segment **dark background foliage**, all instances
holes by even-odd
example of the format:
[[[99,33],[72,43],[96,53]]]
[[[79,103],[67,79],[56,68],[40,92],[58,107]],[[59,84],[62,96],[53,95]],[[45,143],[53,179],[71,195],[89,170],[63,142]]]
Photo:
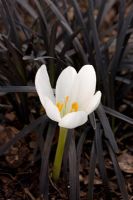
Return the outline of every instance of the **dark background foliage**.
[[[131,199],[132,191],[132,185],[131,180],[133,171],[131,170],[132,160],[132,139],[131,126],[133,125],[132,114],[132,78],[133,60],[132,51],[133,37],[132,33],[133,29],[133,4],[131,0],[112,0],[108,1],[104,0],[87,0],[83,1],[71,0],[56,1],[46,0],[16,0],[12,1],[8,0],[0,0],[0,7],[0,105],[1,135],[0,143],[1,167],[0,172],[1,184],[0,199],[41,199],[40,192],[47,199],[104,199]],[[46,63],[52,86],[54,88],[58,75],[63,69],[69,65],[75,67],[77,71],[84,65],[89,63],[95,67],[97,75],[97,88],[102,91],[102,103],[97,110],[95,115],[90,115],[88,123],[82,127],[69,131],[64,156],[61,179],[57,184],[53,183],[50,176],[54,154],[58,137],[58,129],[57,125],[49,120],[44,114],[45,112],[41,106],[34,87],[34,79],[36,71],[42,63]],[[117,157],[119,162],[118,166]],[[118,151],[117,143],[119,147]]]

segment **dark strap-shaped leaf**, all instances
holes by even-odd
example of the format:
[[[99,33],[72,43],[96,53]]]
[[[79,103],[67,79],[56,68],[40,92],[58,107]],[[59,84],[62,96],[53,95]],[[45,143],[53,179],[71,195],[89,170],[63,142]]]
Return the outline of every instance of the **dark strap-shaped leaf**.
[[[98,163],[101,177],[103,181],[103,185],[105,193],[105,199],[111,200],[112,198],[111,199],[111,194],[109,188],[109,181],[108,179],[106,170],[105,165],[104,156],[103,156],[104,154],[102,144],[102,134],[100,128],[100,124],[97,123],[97,127],[95,131],[96,138],[95,140],[96,148]]]
[[[96,111],[100,121],[103,127],[105,136],[109,141],[113,149],[117,154],[119,150],[118,151],[118,147],[114,137],[114,135],[110,126],[108,119],[106,115],[103,107],[101,103]]]
[[[36,10],[32,8],[31,4],[26,0],[22,1],[20,0],[16,0],[16,2],[22,6],[26,11],[27,12],[35,19],[37,19],[37,15]]]
[[[0,93],[5,93],[20,92],[36,92],[35,86],[0,86]]]
[[[78,166],[80,164],[80,160],[82,152],[83,145],[87,135],[88,133],[89,135],[88,131],[89,133],[90,127],[88,127],[85,129],[86,130],[82,132],[77,145],[77,156]]]
[[[88,23],[90,23],[90,26],[92,30],[92,39],[94,44],[96,55],[96,69],[98,75],[100,75],[96,77],[100,80],[102,80],[103,87],[105,92],[106,92],[107,98],[108,99],[109,99],[108,88],[107,90],[108,86],[108,81],[106,78],[105,80],[107,68],[104,61],[103,54],[100,47],[100,42],[98,32],[96,25],[96,21],[95,21],[93,13],[94,11],[94,1],[92,0],[88,0],[89,4],[89,8],[88,13],[89,14],[88,19],[89,20]]]
[[[96,164],[97,155],[96,154],[95,142],[93,141],[91,152],[90,159],[90,167],[89,171],[88,186],[88,198],[89,200],[93,200],[93,195],[94,181],[95,172]]]
[[[59,20],[61,24],[67,31],[69,35],[73,34],[73,31],[65,18],[58,8],[53,2],[54,1],[49,0],[45,0],[45,1],[50,8],[56,16],[58,20]],[[86,55],[82,47],[82,46],[79,41],[78,38],[75,38],[73,42],[73,43],[75,47],[80,53],[81,54],[84,61],[84,63],[88,63],[88,60]]]
[[[48,49],[48,55],[52,57],[55,57],[55,53],[56,39],[56,35],[58,26],[58,22],[55,22],[52,27],[51,30],[50,37],[50,41]],[[56,74],[55,61],[53,59],[49,59],[48,62],[48,70],[51,82],[51,86],[54,87],[55,81],[55,72]]]
[[[96,19],[96,23],[98,30],[102,22],[105,12],[104,12],[106,5],[107,1],[106,0],[102,0],[101,3],[98,14]]]
[[[89,115],[90,122],[94,130],[96,129],[96,124],[95,113],[94,112]]]
[[[78,28],[74,33],[69,36],[68,37],[66,40],[66,41],[62,50],[60,54],[61,58],[63,58],[67,50],[69,50],[72,43],[75,37],[77,37],[77,36],[81,30],[81,28]]]
[[[113,164],[117,179],[118,183],[122,196],[123,200],[128,200],[128,194],[126,190],[126,186],[125,183],[124,178],[120,169],[116,156],[113,150],[108,141],[106,141],[106,144],[108,148],[111,158]]]
[[[11,38],[15,45],[19,48],[20,48],[20,45],[18,36],[15,23],[13,13],[13,7],[14,9],[13,3],[9,5],[8,1],[6,0],[2,0],[3,7],[4,7],[7,19],[10,26],[10,30],[11,28],[10,32]]]
[[[86,130],[82,132],[77,145],[77,191],[80,191],[80,186],[79,175],[80,171],[79,173],[80,166],[80,162],[82,151],[83,145],[85,140],[90,128],[86,128]]]
[[[118,26],[118,33],[119,33],[124,22],[125,8],[126,8],[125,4],[126,6],[126,0],[120,0],[119,3],[120,4],[119,7],[119,12],[118,10],[119,15]]]
[[[72,131],[67,134],[70,134],[71,139],[70,137],[69,153],[69,177],[70,191],[70,195],[69,199],[72,200],[78,200],[79,198],[79,191],[77,191],[77,174],[78,176],[77,171],[77,159],[76,152],[75,141],[73,131]]]
[[[42,123],[47,123],[49,119],[48,120],[47,116],[42,116],[40,117],[36,120],[31,123],[29,123],[31,124],[25,127],[13,138],[7,143],[0,147],[0,155],[2,155],[13,145],[19,140],[23,138],[33,130],[41,123],[44,122]]]
[[[77,17],[78,23],[83,30],[83,34],[84,40],[87,50],[90,56],[91,53],[90,48],[90,42],[88,34],[89,35],[88,33],[86,23],[85,25],[84,20],[82,14],[80,10],[80,8],[78,4],[77,0],[71,0],[71,2],[75,10],[75,14]]]
[[[104,106],[104,108],[106,113],[118,118],[132,125],[133,125],[133,119],[123,114],[122,114],[119,112],[108,107]]]
[[[44,59],[45,60],[49,60],[50,59],[51,60],[52,59],[56,61],[57,62],[63,66],[60,67],[64,68],[67,67],[66,63],[64,61],[57,57],[45,56],[38,56],[40,57],[36,57],[34,60],[36,61]]]
[[[131,22],[132,24],[133,14],[133,7],[131,7],[131,9],[129,13],[126,17],[124,21],[120,30],[119,29],[119,34],[117,35],[116,50],[116,51],[109,65],[108,70],[110,72],[112,72],[113,80],[115,77],[115,75],[118,69],[120,61],[123,56],[124,51],[127,45],[126,45],[128,41],[129,37],[131,33],[129,34],[127,34],[127,31],[130,26]]]
[[[43,196],[45,200],[48,200],[49,186],[48,173],[49,159],[52,143],[55,133],[56,126],[57,124],[53,122],[51,124],[50,122],[48,129],[47,134],[44,145],[42,157],[41,167],[40,176],[40,191]]]
[[[42,31],[43,39],[45,43],[46,48],[48,51],[48,43],[49,39],[48,41],[49,30],[47,21],[46,17],[42,8],[42,2],[37,0],[34,0],[34,2],[36,6],[39,18],[41,31]]]
[[[36,127],[37,135],[37,139],[36,146],[33,152],[33,162],[36,161],[36,158],[38,150],[39,150],[41,155],[43,154],[44,141],[43,134],[44,130],[46,126],[46,123],[42,123],[40,124]]]

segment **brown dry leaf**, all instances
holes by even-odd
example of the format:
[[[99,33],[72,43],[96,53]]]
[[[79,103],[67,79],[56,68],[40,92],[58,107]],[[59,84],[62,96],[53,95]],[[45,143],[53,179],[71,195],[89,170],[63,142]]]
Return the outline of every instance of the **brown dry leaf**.
[[[69,21],[73,21],[74,17],[74,9],[75,8],[71,7],[68,9],[67,16],[67,17]]]
[[[85,1],[80,0],[79,3],[80,8],[83,13],[85,13],[87,11],[88,7],[88,0],[83,0]]]
[[[102,183],[102,181],[97,177],[95,177],[94,182],[95,185],[101,185]]]
[[[80,197],[85,197],[86,196],[86,192],[82,191],[80,193]]]
[[[126,152],[123,153],[123,154],[118,157],[119,167],[120,165],[121,170],[127,173],[133,173],[133,156],[129,154]]]
[[[5,159],[10,167],[11,167],[15,168],[20,166],[25,160],[29,160],[29,150],[27,146],[21,142],[17,142],[17,144],[16,144],[12,147],[10,149],[8,153],[5,157]]]
[[[16,118],[16,116],[14,112],[9,112],[11,113],[6,113],[5,116],[5,118],[11,121],[14,121]]]
[[[6,143],[12,139],[19,131],[14,127],[8,126],[7,127],[0,125],[0,145],[2,145]]]
[[[21,141],[18,141],[17,143],[10,148],[9,149],[5,157],[6,162],[7,160],[8,165],[10,165],[12,167],[17,167],[23,163],[24,161],[25,159],[26,161],[28,154],[29,156],[29,147],[28,149],[27,144]],[[15,136],[19,131],[14,127],[9,126],[7,127],[1,125],[0,128],[0,146],[3,145],[8,142],[13,138],[15,137]]]

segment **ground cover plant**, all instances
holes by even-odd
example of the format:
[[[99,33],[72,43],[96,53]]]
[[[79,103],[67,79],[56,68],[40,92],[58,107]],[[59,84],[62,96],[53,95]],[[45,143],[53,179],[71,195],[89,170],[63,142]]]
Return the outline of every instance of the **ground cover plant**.
[[[0,0],[0,121],[1,119],[0,131],[0,200],[9,199],[27,199],[38,200],[43,199],[80,200],[106,199],[110,200],[117,199],[132,200],[133,189],[132,176],[133,172],[132,139],[132,127],[133,123],[132,116],[132,74],[133,64],[132,53],[133,10],[133,2],[129,0],[112,0],[108,1],[104,0],[88,0],[82,1],[72,0],[68,1],[34,0],[16,0],[12,1],[6,0]],[[56,82],[61,72],[69,66],[74,67],[77,72],[85,65],[93,65],[96,72],[97,82],[97,87],[96,91],[101,91],[102,95],[102,99],[97,109],[93,112],[89,113],[89,117],[86,123],[78,127],[69,128],[66,137],[59,178],[53,178],[52,173],[59,135],[59,127],[57,123],[48,118],[44,109],[39,100],[35,87],[35,79],[36,73],[42,64],[45,64],[47,69],[53,91],[55,92]]]

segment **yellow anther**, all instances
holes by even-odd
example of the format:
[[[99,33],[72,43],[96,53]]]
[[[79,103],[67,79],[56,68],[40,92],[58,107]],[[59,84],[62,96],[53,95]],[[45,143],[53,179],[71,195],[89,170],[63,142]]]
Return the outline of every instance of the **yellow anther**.
[[[66,105],[69,99],[69,96],[67,96],[66,95],[65,100]]]
[[[71,108],[70,112],[77,112],[79,107],[79,106],[77,102],[73,102]]]
[[[62,111],[64,104],[59,102],[57,102],[56,105],[60,113]]]
[[[66,115],[68,112],[73,112],[77,112],[79,108],[79,106],[77,102],[73,102],[71,105],[71,107],[70,111],[68,111],[68,106],[70,105],[67,105],[67,104],[69,100],[69,96],[66,96],[63,103],[61,102],[57,102],[56,105],[58,109],[62,116]]]

